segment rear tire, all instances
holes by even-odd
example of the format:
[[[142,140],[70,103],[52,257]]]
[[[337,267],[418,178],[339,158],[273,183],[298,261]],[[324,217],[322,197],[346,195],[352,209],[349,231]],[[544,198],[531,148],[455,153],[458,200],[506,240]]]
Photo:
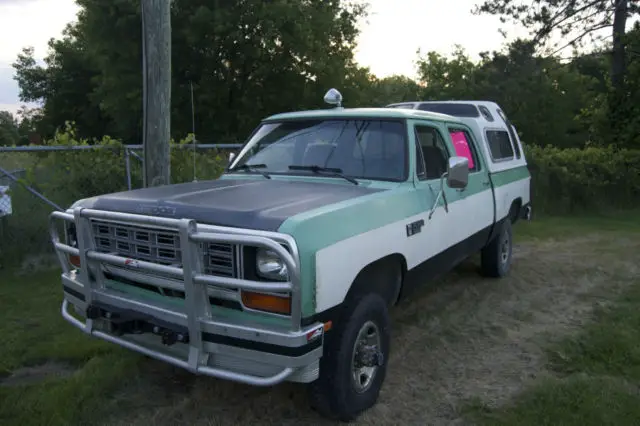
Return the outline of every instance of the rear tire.
[[[344,305],[344,324],[326,334],[323,356],[320,360],[320,377],[309,385],[310,405],[324,417],[345,422],[353,421],[364,411],[375,405],[385,378],[390,349],[390,324],[387,303],[380,295],[371,293],[355,297]]]
[[[513,244],[512,235],[512,224],[511,219],[508,215],[504,220],[499,233],[489,244],[482,249],[481,254],[481,267],[483,275],[490,277],[499,278],[507,275],[510,269],[512,261],[512,248]]]

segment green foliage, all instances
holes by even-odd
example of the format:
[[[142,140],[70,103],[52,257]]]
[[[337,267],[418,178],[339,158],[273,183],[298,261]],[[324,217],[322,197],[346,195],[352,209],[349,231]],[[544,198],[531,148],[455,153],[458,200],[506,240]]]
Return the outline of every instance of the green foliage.
[[[415,81],[405,76],[399,75],[392,76],[380,79],[373,77],[369,79],[369,87],[364,89],[364,95],[361,95],[360,106],[367,107],[382,107],[394,102],[414,101],[419,99],[421,88]]]
[[[0,155],[0,166],[11,169],[25,168],[26,174],[21,181],[28,184],[64,209],[77,200],[103,194],[127,190],[127,181],[125,155],[125,145],[120,141],[107,136],[97,139],[87,139],[79,137],[73,123],[67,123],[64,130],[57,131],[52,139],[44,142],[45,146],[85,146],[91,148],[86,150],[43,152]],[[22,259],[26,254],[42,253],[51,249],[48,233],[48,216],[53,208],[31,194],[21,185],[14,185],[11,192],[13,212],[4,225],[0,223],[2,234],[0,249],[4,264]],[[190,144],[194,138],[190,135],[178,141],[171,141],[171,175],[172,183],[192,182],[194,175],[194,157],[192,148],[184,145]],[[208,149],[195,151],[195,172],[198,180],[213,179],[219,176],[226,165],[226,160],[220,152]],[[134,189],[142,186],[142,163],[132,154],[130,158],[131,184]]]
[[[353,62],[353,50],[357,33],[357,20],[367,12],[362,6],[345,1],[306,0],[302,1],[277,0],[268,2],[257,0],[210,1],[198,0],[174,0],[172,4],[172,135],[176,137],[192,130],[190,83],[193,83],[196,127],[200,140],[215,143],[249,132],[264,115],[322,104],[322,94],[332,85],[348,91],[352,80],[358,80],[358,69]],[[67,120],[72,119],[77,123],[79,136],[90,137],[109,134],[128,143],[140,143],[142,137],[141,22],[139,1],[121,0],[103,2],[77,0],[81,9],[77,22],[69,26],[60,40],[51,40],[46,69],[36,64],[32,49],[25,49],[14,65],[23,101],[44,101],[44,116],[39,129],[48,137]]]
[[[629,55],[624,93],[617,99],[620,103],[619,108],[613,113],[618,115],[614,119],[615,127],[612,135],[614,139],[610,142],[620,145],[640,149],[640,42],[640,22],[636,22],[632,30],[628,32],[627,36]],[[610,104],[610,101],[604,105]]]
[[[549,143],[562,148],[584,147],[586,142],[632,148],[639,148],[640,111],[637,100],[640,93],[639,59],[640,29],[628,31],[623,41],[627,49],[624,90],[613,90],[610,45],[605,43],[600,51],[577,56],[570,61],[539,54],[541,44],[554,29],[570,32],[593,27],[611,11],[611,2],[580,0],[565,8],[550,0],[541,1],[542,11],[503,0],[481,4],[479,11],[514,18],[538,35],[531,40],[517,40],[498,51],[482,53],[479,63],[469,57],[462,46],[455,46],[449,57],[433,52],[418,55],[416,66],[419,82],[402,75],[380,78],[353,62],[359,21],[367,15],[367,9],[356,2],[315,0],[287,1],[237,0],[213,3],[202,0],[175,0],[172,4],[172,86],[171,126],[174,139],[192,131],[191,83],[194,91],[195,123],[199,140],[210,143],[238,142],[238,135],[246,135],[262,117],[278,112],[323,107],[322,94],[330,87],[340,88],[347,106],[382,106],[390,103],[423,99],[485,99],[499,102],[524,139],[543,146]],[[75,121],[79,137],[88,138],[108,134],[126,143],[142,143],[141,24],[140,1],[120,0],[105,2],[79,0],[80,11],[77,22],[69,25],[60,39],[51,40],[45,68],[38,65],[30,48],[25,48],[14,63],[22,101],[43,101],[42,112],[30,127],[49,139],[68,120]]]
[[[550,145],[543,147],[528,145],[525,150],[532,176],[532,197],[536,210],[548,213],[579,213],[603,211],[624,208],[637,207],[640,202],[640,150],[617,150],[612,147],[596,147],[561,149]]]
[[[542,58],[535,55],[535,46],[529,42],[518,40],[507,47],[505,52],[484,53],[480,62],[474,63],[459,45],[449,59],[432,51],[418,60],[419,79],[426,85],[421,94],[422,99],[444,100],[455,99],[479,99],[495,101],[500,104],[523,138],[535,144],[545,145],[549,143],[562,148],[583,146],[591,138],[599,140],[600,133],[594,134],[585,111],[596,113],[597,92],[593,90],[598,84],[596,77],[582,73],[576,66],[564,65],[551,58]]]
[[[474,77],[477,67],[467,56],[462,46],[456,45],[454,51],[449,58],[432,51],[423,56],[419,56],[417,63],[418,73],[420,81],[426,86],[422,95],[423,99],[437,100],[464,99],[477,98]]]
[[[640,27],[636,21],[634,30],[627,32],[627,23],[640,16],[640,6],[636,0],[574,0],[570,2],[560,2],[556,0],[535,0],[535,7],[510,0],[484,0],[475,8],[475,13],[483,13],[500,16],[503,23],[510,19],[530,30],[531,44],[537,52],[543,50],[548,41],[555,37],[559,43],[547,49],[544,55],[548,58],[562,56],[574,56],[571,65],[578,64],[578,70],[598,79],[598,85],[574,86],[576,90],[571,92],[570,97],[583,96],[590,91],[592,102],[584,106],[586,120],[593,118],[595,122],[585,121],[590,133],[597,132],[595,139],[604,144],[612,144],[637,149],[640,145],[638,134],[638,97],[640,85],[640,76],[637,71],[639,60]],[[579,55],[574,51],[572,55],[563,52],[570,48],[594,47],[598,47],[592,53]],[[527,98],[526,101],[539,107],[543,105]],[[602,30],[609,33],[609,37],[603,37]],[[558,112],[563,110],[559,107],[555,107]],[[563,122],[564,116],[557,121]]]
[[[17,145],[19,141],[20,137],[18,130],[18,122],[10,112],[6,111],[0,111],[0,146],[10,146]]]
[[[605,40],[600,31],[608,28],[613,39],[611,69],[610,75],[612,84],[616,89],[621,89],[626,72],[625,55],[627,49],[623,40],[625,33],[627,19],[640,15],[640,8],[634,0],[573,0],[569,2],[562,2],[555,0],[537,0],[533,2],[535,6],[527,5],[511,0],[485,0],[473,10],[478,14],[483,13],[501,16],[502,23],[509,19],[529,29],[531,37],[536,44],[542,45],[556,36],[560,41],[548,49],[551,54],[557,53],[567,48],[581,48],[590,43],[594,44]]]

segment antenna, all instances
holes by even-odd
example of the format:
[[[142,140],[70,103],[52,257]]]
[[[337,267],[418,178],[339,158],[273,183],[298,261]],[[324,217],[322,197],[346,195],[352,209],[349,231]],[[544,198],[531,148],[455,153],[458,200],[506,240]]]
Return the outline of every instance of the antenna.
[[[196,172],[196,146],[195,123],[195,114],[194,103],[193,86],[192,81],[190,81],[191,99],[192,124],[193,142],[192,140],[193,148],[193,181],[197,183]]]

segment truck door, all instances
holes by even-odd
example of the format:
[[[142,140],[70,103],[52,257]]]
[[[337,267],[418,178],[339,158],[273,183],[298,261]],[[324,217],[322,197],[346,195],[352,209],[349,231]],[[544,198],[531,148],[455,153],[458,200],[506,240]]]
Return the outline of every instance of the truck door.
[[[461,193],[447,186],[445,179],[443,189],[447,207],[445,211],[445,201],[441,196],[438,200],[438,195],[441,189],[441,175],[447,171],[448,160],[453,154],[452,147],[446,141],[446,130],[444,126],[421,121],[415,121],[410,124],[409,131],[413,133],[415,141],[416,157],[416,170],[417,180],[415,184],[419,202],[425,211],[423,230],[409,241],[415,245],[415,250],[424,260],[431,259],[437,256],[437,262],[432,262],[430,274],[436,274],[449,270],[452,266],[463,258],[461,250],[466,237],[461,222],[464,209],[460,202]]]
[[[495,217],[495,211],[494,196],[488,170],[483,158],[479,155],[478,142],[474,137],[470,129],[458,124],[448,124],[447,129],[456,155],[468,158],[469,162],[469,180],[466,188],[456,190],[459,194],[460,202],[464,209],[464,217],[461,225],[467,238],[465,242],[465,250],[469,256],[481,249],[487,243]]]

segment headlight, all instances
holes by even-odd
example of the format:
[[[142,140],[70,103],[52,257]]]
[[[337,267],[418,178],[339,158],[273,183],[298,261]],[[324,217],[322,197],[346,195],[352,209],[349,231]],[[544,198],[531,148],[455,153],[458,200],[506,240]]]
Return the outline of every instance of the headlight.
[[[265,278],[280,281],[286,281],[289,279],[287,267],[284,261],[274,251],[267,249],[259,248],[256,255],[256,266],[258,274]]]

